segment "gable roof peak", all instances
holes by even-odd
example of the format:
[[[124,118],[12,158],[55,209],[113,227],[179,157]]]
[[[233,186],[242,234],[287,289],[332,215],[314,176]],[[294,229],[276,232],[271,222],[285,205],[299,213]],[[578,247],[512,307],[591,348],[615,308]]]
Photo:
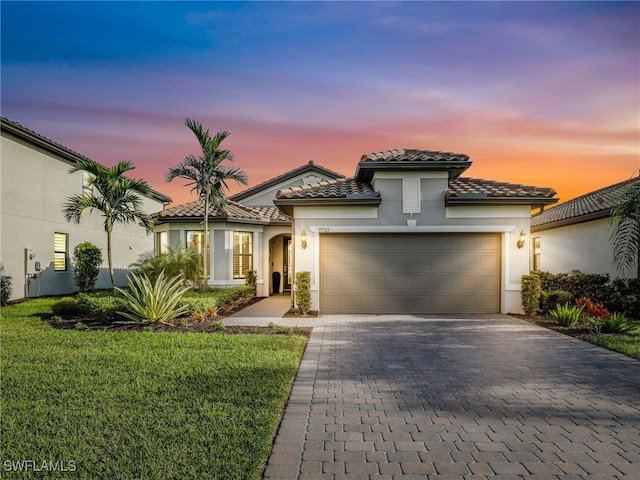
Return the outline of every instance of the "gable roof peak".
[[[295,177],[310,172],[318,173],[334,179],[338,179],[345,178],[345,176],[339,173],[322,166],[316,164],[313,160],[309,160],[308,163],[265,181],[261,183],[233,195],[229,197],[229,199],[238,202],[246,199],[263,191]]]
[[[356,170],[355,178],[359,181],[371,181],[375,171],[447,171],[451,181],[460,176],[472,163],[467,155],[459,153],[420,149],[408,149],[396,148],[383,151],[364,154],[361,158]]]

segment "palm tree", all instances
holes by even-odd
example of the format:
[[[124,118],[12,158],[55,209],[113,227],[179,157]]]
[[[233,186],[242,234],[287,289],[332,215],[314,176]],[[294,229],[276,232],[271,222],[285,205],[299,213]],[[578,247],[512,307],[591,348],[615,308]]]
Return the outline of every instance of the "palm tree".
[[[145,228],[147,234],[153,233],[153,223],[149,215],[142,210],[142,203],[139,194],[151,197],[153,192],[149,185],[143,180],[134,180],[123,175],[135,168],[131,162],[127,160],[120,161],[117,165],[108,168],[88,159],[79,160],[70,170],[70,174],[77,171],[85,171],[90,174],[90,184],[93,188],[92,194],[77,194],[69,197],[63,208],[63,213],[67,221],[78,224],[85,209],[100,211],[104,219],[104,229],[107,234],[107,251],[109,271],[112,287],[115,287],[113,268],[111,235],[115,224],[123,224],[136,223]]]
[[[637,263],[638,270],[637,275],[640,276],[640,179],[628,184],[622,192],[617,202],[611,209],[611,232],[610,239],[613,249],[614,264],[619,272],[623,272],[633,267],[634,259]]]
[[[187,155],[182,163],[175,167],[170,167],[165,180],[170,183],[174,178],[180,178],[188,180],[187,185],[192,187],[190,191],[196,191],[200,200],[204,203],[204,216],[203,274],[208,277],[209,235],[208,219],[210,205],[214,205],[224,210],[226,206],[226,198],[224,190],[228,188],[227,181],[232,180],[243,185],[249,184],[247,174],[239,167],[222,166],[223,161],[233,161],[234,157],[232,151],[220,148],[221,143],[229,136],[229,132],[225,131],[218,132],[212,137],[209,132],[200,122],[188,118],[183,122],[195,135],[201,148],[201,154],[197,157],[191,154]]]

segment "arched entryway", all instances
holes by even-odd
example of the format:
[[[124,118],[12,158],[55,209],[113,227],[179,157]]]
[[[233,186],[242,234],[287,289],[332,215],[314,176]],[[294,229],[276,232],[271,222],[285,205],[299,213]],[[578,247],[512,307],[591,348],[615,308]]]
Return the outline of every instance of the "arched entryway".
[[[269,295],[290,292],[292,283],[292,254],[291,235],[288,233],[276,235],[269,240]]]

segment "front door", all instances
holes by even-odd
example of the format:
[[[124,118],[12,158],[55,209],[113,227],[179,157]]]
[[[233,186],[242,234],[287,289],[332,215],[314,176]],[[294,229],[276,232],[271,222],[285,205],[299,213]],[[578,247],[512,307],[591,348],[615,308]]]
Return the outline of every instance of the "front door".
[[[292,263],[292,244],[291,237],[284,237],[283,240],[283,287],[285,291],[290,291],[293,280],[291,277],[292,273],[290,267]]]

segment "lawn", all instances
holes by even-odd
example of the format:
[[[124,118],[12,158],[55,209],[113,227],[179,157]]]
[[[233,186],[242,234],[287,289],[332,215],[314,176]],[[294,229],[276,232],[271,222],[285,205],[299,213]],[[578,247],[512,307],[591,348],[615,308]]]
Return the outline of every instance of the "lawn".
[[[258,479],[270,451],[271,443],[304,349],[307,338],[300,336],[266,335],[228,335],[221,333],[161,333],[149,331],[110,332],[52,329],[42,318],[51,314],[52,299],[39,299],[0,309],[2,413],[0,475],[5,478],[154,479]],[[9,472],[11,462],[34,461],[27,475]],[[43,461],[66,472],[41,471]]]
[[[633,358],[640,360],[640,335],[600,335],[595,337],[592,341],[595,344],[620,353]]]

